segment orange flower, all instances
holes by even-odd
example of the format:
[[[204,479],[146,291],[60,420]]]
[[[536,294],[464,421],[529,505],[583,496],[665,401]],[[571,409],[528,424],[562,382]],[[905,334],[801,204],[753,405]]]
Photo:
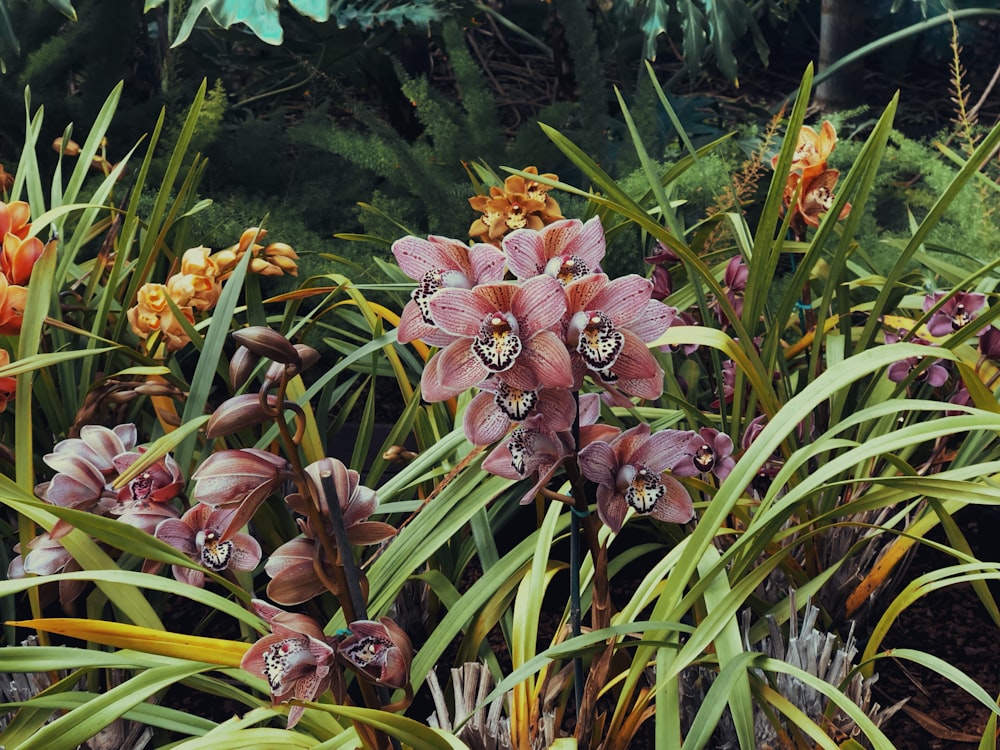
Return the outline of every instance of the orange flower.
[[[267,231],[256,227],[250,227],[242,233],[239,243],[216,253],[212,257],[219,266],[222,280],[227,278],[246,252],[250,252],[252,256],[249,266],[251,272],[266,276],[297,275],[297,255],[290,245],[281,242],[271,243],[265,248],[254,240],[261,240],[267,235]]]
[[[836,132],[832,124],[828,121],[824,121],[818,133],[812,128],[808,126],[801,127],[790,171],[800,171],[805,179],[813,177],[826,170],[826,163],[837,142]],[[776,166],[778,159],[777,154],[772,160],[772,169]]]
[[[25,239],[30,231],[30,209],[29,204],[23,201],[13,201],[9,203],[0,202],[0,237],[4,237],[9,233],[16,235],[20,239]]]
[[[548,185],[513,174],[505,180],[503,188],[491,187],[489,196],[479,195],[469,199],[470,206],[483,214],[469,227],[470,236],[496,245],[507,232],[523,228],[539,230],[547,225],[564,218],[556,201],[548,195]],[[523,171],[537,175],[537,167],[529,166]],[[558,179],[557,175],[547,173],[541,176],[554,180]]]
[[[23,319],[23,315],[27,302],[27,288],[20,285],[10,284],[4,275],[0,273],[0,334],[13,335],[20,332]]]
[[[0,412],[3,412],[6,408],[8,401],[14,397],[16,389],[16,381],[15,377],[5,376],[0,378]],[[6,350],[0,349],[0,369],[10,364],[10,355]]]
[[[7,172],[2,164],[0,164],[0,190],[6,198],[8,191],[12,188],[14,181],[14,175]]]
[[[221,284],[218,280],[220,270],[218,264],[211,256],[208,248],[201,246],[186,250],[182,257],[180,273],[171,276],[167,281],[168,293],[178,306],[190,306],[195,309],[208,310],[215,306],[221,293]]]
[[[20,285],[26,285],[29,281],[34,266],[44,249],[41,241],[36,237],[22,239],[15,234],[9,232],[3,236],[2,249],[0,256],[0,270],[6,277],[9,282]]]
[[[784,199],[786,206],[790,203],[797,187],[802,186],[798,196],[791,221],[791,229],[799,237],[803,237],[807,226],[818,227],[822,218],[831,208],[835,200],[834,189],[839,178],[839,170],[825,170],[812,177],[804,177],[795,171],[790,175],[784,191]],[[850,214],[851,205],[847,202],[838,217],[840,221]]]
[[[176,351],[191,341],[174,315],[167,300],[170,295],[168,287],[162,284],[146,283],[137,292],[137,304],[127,311],[127,318],[134,333],[144,340],[153,334],[159,332],[168,351]],[[194,319],[191,307],[177,305],[181,313],[192,324]]]

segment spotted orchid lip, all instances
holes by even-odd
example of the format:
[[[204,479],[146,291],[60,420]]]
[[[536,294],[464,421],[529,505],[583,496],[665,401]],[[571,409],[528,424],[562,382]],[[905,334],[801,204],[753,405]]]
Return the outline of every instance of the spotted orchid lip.
[[[517,321],[512,314],[498,311],[483,320],[479,333],[472,341],[471,345],[473,353],[487,370],[495,373],[504,372],[512,368],[523,349]]]

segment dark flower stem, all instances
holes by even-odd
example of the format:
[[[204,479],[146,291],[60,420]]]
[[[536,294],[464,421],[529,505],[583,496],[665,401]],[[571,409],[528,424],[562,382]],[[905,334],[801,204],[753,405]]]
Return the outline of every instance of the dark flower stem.
[[[367,610],[360,584],[360,573],[352,554],[342,512],[331,472],[322,472],[321,477],[323,492],[326,497],[335,538],[339,555],[339,565],[343,569],[346,580],[347,591],[353,612],[353,616],[348,621],[368,619]]]

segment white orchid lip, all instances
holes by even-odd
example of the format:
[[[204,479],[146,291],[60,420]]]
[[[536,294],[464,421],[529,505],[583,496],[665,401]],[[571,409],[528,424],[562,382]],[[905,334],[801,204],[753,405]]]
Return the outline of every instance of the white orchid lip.
[[[472,341],[471,346],[473,352],[485,368],[491,372],[503,372],[509,370],[514,364],[523,347],[519,334],[519,327],[516,318],[510,313],[498,311],[484,318],[479,333]]]

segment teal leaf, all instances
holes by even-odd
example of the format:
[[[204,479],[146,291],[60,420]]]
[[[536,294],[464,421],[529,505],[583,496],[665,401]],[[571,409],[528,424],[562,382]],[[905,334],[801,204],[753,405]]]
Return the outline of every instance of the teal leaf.
[[[219,26],[226,29],[237,23],[243,23],[263,42],[277,46],[283,42],[283,30],[280,23],[278,0],[195,0],[187,12],[172,46],[177,46],[186,41],[203,11],[207,11],[212,20]]]

